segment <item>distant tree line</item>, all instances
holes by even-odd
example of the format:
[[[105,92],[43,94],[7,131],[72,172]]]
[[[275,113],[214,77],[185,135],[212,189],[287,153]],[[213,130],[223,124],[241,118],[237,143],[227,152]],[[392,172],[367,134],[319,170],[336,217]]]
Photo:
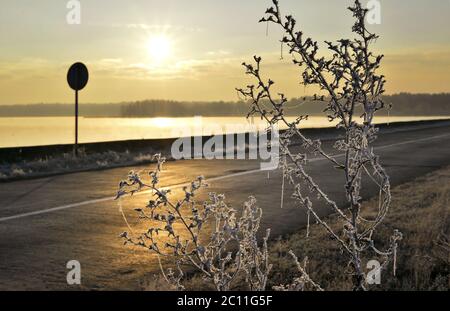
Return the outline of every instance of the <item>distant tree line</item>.
[[[123,105],[121,111],[123,117],[139,117],[143,116],[150,117],[187,117],[200,115],[203,116],[242,116],[247,114],[247,106],[242,102],[226,102],[222,101],[214,102],[184,102],[160,100],[146,100]]]
[[[417,94],[402,93],[383,97],[386,104],[392,104],[391,115],[422,115],[426,116],[443,115],[450,115],[450,93],[434,94]]]
[[[147,100],[143,101],[103,104],[80,104],[80,115],[87,117],[180,117],[203,116],[245,116],[248,111],[248,104],[242,101],[236,102],[226,102],[222,101],[210,102],[191,102],[160,100]],[[398,94],[382,96],[386,105],[393,105],[389,113],[398,116],[413,116],[417,115],[430,116],[450,115],[450,93],[434,94],[417,94],[402,93]],[[74,111],[73,104],[33,104],[29,105],[0,105],[0,116],[6,117],[23,116],[72,116]],[[324,103],[302,98],[293,98],[286,105],[285,115],[320,115],[325,107]],[[383,110],[384,115],[388,112]]]
[[[121,115],[125,117],[186,117],[199,115],[204,116],[243,116],[247,114],[248,110],[248,104],[242,101],[238,102],[184,102],[157,100],[147,100],[122,105],[121,110]],[[450,115],[450,94],[417,94],[399,93],[401,94],[383,96],[384,101],[387,106],[392,106],[389,113],[392,115],[403,116],[422,115],[426,116],[439,115]],[[286,115],[297,115],[301,114],[316,115],[321,115],[325,107],[325,103],[319,102],[306,98],[293,98],[285,105]],[[382,110],[382,114],[387,112]]]

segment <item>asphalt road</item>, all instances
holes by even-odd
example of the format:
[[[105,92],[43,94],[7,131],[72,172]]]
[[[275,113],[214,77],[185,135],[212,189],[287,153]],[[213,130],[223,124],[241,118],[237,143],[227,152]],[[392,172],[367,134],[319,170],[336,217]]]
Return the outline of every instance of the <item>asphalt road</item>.
[[[0,184],[0,290],[105,289],[142,289],[141,280],[158,270],[156,257],[145,251],[124,246],[118,235],[127,229],[116,201],[112,201],[119,180],[123,179],[131,168],[118,168],[103,171],[78,173],[45,178]],[[165,165],[161,186],[173,186],[175,196],[180,194],[178,185],[185,183],[199,175],[204,175],[211,185],[208,190],[225,194],[229,203],[236,207],[240,207],[249,195],[254,195],[264,212],[262,230],[271,227],[273,237],[292,232],[302,227],[306,219],[304,210],[297,207],[289,197],[290,187],[286,188],[284,207],[280,209],[281,176],[279,172],[260,172],[259,162],[246,160],[191,160],[170,162]],[[439,127],[384,133],[375,144],[375,149],[389,174],[393,185],[401,184],[439,168],[450,164],[450,124]],[[339,205],[344,203],[341,171],[331,170],[327,161],[318,158],[311,160],[308,170]],[[131,226],[143,227],[134,216],[133,208],[145,206],[148,194],[124,199],[123,207]],[[82,286],[68,286],[66,280],[66,263],[74,259],[81,262]],[[376,194],[376,188],[368,186],[363,193],[366,198]],[[325,214],[329,212],[322,206],[317,206],[318,213]],[[132,168],[138,170],[145,167]]]

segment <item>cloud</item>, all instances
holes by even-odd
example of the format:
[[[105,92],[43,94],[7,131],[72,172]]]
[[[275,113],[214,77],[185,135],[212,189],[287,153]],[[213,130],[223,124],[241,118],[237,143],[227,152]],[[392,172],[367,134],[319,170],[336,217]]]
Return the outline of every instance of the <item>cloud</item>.
[[[229,51],[223,50],[220,50],[216,51],[208,51],[206,54],[206,55],[211,56],[224,56],[229,55],[232,53]]]
[[[392,93],[402,92],[402,91],[415,93],[420,92],[450,92],[450,50],[440,49],[432,51],[410,51],[394,53],[387,53],[384,61],[382,65],[382,70],[385,74],[387,78],[387,92]]]
[[[48,73],[49,68],[58,68],[58,64],[52,62],[48,60],[40,58],[24,58],[17,61],[10,62],[2,61],[0,62],[0,66],[2,69],[2,74],[9,77],[12,79],[24,78],[39,77]]]
[[[121,28],[141,30],[164,31],[171,31],[196,32],[200,32],[204,30],[203,28],[183,25],[160,24],[133,23],[130,23],[126,24],[114,24],[110,25],[111,27],[116,28]],[[107,25],[102,25],[105,26]]]
[[[216,58],[214,59],[197,59],[177,60],[167,61],[162,64],[156,64],[139,62],[135,63],[132,62],[128,63],[120,59],[104,59],[92,64],[96,72],[106,76],[125,79],[166,80],[180,79],[191,80],[196,80],[210,77],[211,75],[222,76],[228,75],[231,69],[237,69],[240,65],[242,61],[237,58]]]
[[[424,51],[415,51],[395,53],[387,53],[385,59],[385,63],[391,65],[396,66],[400,66],[407,65],[411,67],[418,67],[416,68],[425,67],[433,68],[432,67],[446,68],[448,69],[450,65],[450,49],[448,50]]]
[[[104,58],[106,59],[101,59],[99,62],[102,64],[108,65],[113,64],[119,64],[123,63],[123,59],[119,58]]]

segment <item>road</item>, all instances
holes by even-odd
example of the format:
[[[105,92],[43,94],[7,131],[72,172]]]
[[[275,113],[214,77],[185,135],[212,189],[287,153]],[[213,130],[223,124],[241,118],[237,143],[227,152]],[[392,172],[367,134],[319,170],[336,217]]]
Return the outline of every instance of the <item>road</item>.
[[[118,235],[127,229],[114,196],[118,182],[125,177],[130,169],[140,170],[145,167],[111,169],[102,171],[77,173],[45,178],[0,184],[0,290],[24,290],[143,289],[141,281],[158,270],[156,257],[145,251],[124,246]],[[180,195],[179,186],[201,174],[208,179],[211,187],[207,190],[225,194],[230,205],[239,208],[249,195],[255,195],[264,213],[262,229],[271,228],[273,237],[292,232],[304,226],[306,218],[304,210],[295,206],[289,195],[291,189],[287,186],[284,206],[280,209],[281,174],[275,171],[268,173],[259,170],[259,162],[247,160],[192,160],[169,162],[165,165],[161,185],[173,187],[175,196]],[[438,127],[387,132],[383,133],[375,145],[383,165],[391,177],[391,184],[398,185],[439,168],[450,164],[450,127],[448,123]],[[313,158],[308,167],[309,171],[338,204],[344,203],[341,171],[331,170],[328,163],[319,158]],[[146,206],[148,194],[124,199],[123,208],[131,226],[142,227],[134,216],[133,208]],[[68,286],[66,280],[66,262],[76,259],[81,263],[82,281],[81,286]],[[366,187],[362,195],[367,198],[377,193],[375,187]],[[317,206],[318,212],[323,215],[329,212],[322,206]]]

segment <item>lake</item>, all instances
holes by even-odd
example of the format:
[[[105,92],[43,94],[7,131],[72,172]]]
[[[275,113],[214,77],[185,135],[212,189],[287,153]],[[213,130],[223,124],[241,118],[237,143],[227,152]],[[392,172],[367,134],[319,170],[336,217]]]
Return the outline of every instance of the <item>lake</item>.
[[[243,131],[252,122],[243,117],[214,117],[192,118],[81,118],[79,120],[79,143],[140,139],[147,139],[170,138],[184,136],[210,135],[210,132],[230,133]],[[74,117],[0,117],[0,148],[63,144],[70,144],[74,142]],[[375,121],[379,123],[406,121],[444,119],[448,117],[411,117],[377,117]],[[302,128],[321,128],[333,126],[325,117],[311,117],[302,123]],[[253,124],[263,127],[265,122],[255,118]],[[290,122],[296,118],[288,118]]]

